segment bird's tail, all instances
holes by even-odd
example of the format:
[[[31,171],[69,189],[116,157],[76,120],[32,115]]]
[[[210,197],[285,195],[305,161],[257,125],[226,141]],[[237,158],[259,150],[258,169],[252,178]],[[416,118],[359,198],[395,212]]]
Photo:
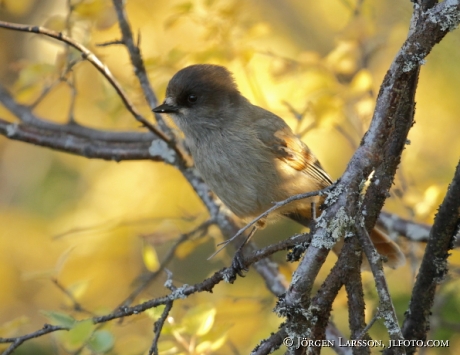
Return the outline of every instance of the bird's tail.
[[[383,232],[383,231],[376,227],[370,232],[370,238],[379,254],[385,257],[385,265],[391,268],[395,269],[404,265],[406,260],[404,255],[398,245]],[[364,269],[366,266],[364,263],[363,265]]]

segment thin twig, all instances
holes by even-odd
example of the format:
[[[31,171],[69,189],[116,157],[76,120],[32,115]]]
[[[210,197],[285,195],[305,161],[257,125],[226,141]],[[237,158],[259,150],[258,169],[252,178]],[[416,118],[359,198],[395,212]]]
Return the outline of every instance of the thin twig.
[[[228,281],[228,277],[233,274],[233,267],[231,266],[222,269],[216,272],[210,277],[201,282],[194,285],[185,285],[177,289],[169,295],[162,297],[150,300],[132,307],[122,306],[117,310],[107,315],[93,318],[93,323],[102,323],[111,320],[143,312],[148,309],[156,307],[160,305],[164,305],[171,301],[186,297],[197,292],[211,292],[216,285],[222,281]],[[268,247],[256,252],[253,252],[245,259],[248,266],[273,254],[274,250],[279,250],[282,248],[274,247]],[[294,245],[298,240],[299,236],[291,238],[290,242],[284,241],[277,243],[283,246],[283,249]]]
[[[363,287],[362,283],[360,267],[362,263],[362,253],[358,241],[354,238],[355,253],[357,252],[361,254],[361,257],[357,258],[351,257],[349,261],[355,266],[350,269],[349,275],[345,283],[348,301],[348,319],[349,327],[351,331],[350,338],[353,339],[366,328],[365,317],[365,305]],[[360,346],[353,349],[353,355],[366,355],[370,354],[370,350],[369,346]],[[361,335],[367,339],[365,340],[370,340],[367,330]],[[354,241],[348,238],[345,242],[351,243]]]
[[[12,343],[1,355],[9,355],[13,353],[15,349],[19,347],[21,344],[30,339],[36,338],[53,332],[58,331],[64,330],[68,331],[70,328],[62,326],[51,325],[49,324],[45,324],[42,329],[36,331],[19,337],[7,338],[0,338],[0,343]]]
[[[47,96],[49,92],[59,84],[66,80],[65,78],[68,73],[72,70],[75,65],[81,62],[81,60],[76,60],[67,64],[67,65],[63,73],[60,74],[59,78],[52,83],[46,86],[42,91],[38,97],[34,102],[28,105],[29,109],[32,110]],[[17,118],[21,120],[21,116]]]
[[[212,258],[229,244],[236,239],[241,236],[244,232],[255,224],[262,219],[267,218],[269,214],[282,207],[294,201],[295,201],[315,196],[324,194],[331,190],[335,185],[333,184],[323,189],[306,193],[295,195],[288,198],[282,201],[277,202],[270,208],[251,221],[238,231],[234,236],[227,240],[217,245],[224,245],[213,253],[208,259],[208,260]]]
[[[95,315],[94,313],[86,309],[76,300],[75,296],[60,283],[57,279],[53,278],[50,280],[72,301],[73,305],[73,309],[78,312],[83,312],[93,316]]]
[[[449,255],[449,251],[453,246],[453,241],[460,228],[460,161],[458,162],[454,176],[436,216],[418,274],[412,293],[409,309],[406,313],[405,319],[403,325],[403,332],[405,339],[414,340],[422,340],[426,339],[430,315],[433,304],[436,291],[437,285],[443,281],[448,271],[447,259]],[[415,352],[416,346],[410,346],[407,353],[411,354]],[[389,351],[385,354],[390,354],[393,352]]]
[[[138,121],[158,137],[168,144],[169,147],[174,150],[177,155],[182,159],[184,154],[163,132],[158,129],[140,114],[128,98],[122,87],[114,77],[107,66],[97,58],[98,57],[82,44],[63,34],[40,26],[32,26],[2,21],[0,21],[0,27],[7,29],[44,35],[65,43],[76,49],[82,53],[82,57],[93,65],[110,83],[122,100],[125,106],[134,117]]]
[[[172,308],[173,304],[173,302],[171,301],[165,305],[165,309],[163,311],[161,316],[154,324],[154,334],[155,334],[153,342],[148,354],[151,355],[157,355],[159,354],[158,349],[158,342],[165,322]]]
[[[381,318],[381,313],[378,307],[377,310],[370,322],[367,325],[361,332],[360,334],[356,336],[355,340],[360,340],[364,338],[369,330],[370,330],[377,320]]]
[[[157,271],[150,273],[136,289],[122,302],[118,308],[130,305],[138,295],[154,281],[163,271],[172,259],[174,256],[178,247],[197,233],[201,236],[205,235],[211,225],[215,223],[213,220],[209,219],[196,228],[189,232],[181,235],[174,244],[168,251],[161,263]]]
[[[390,233],[394,232],[399,234],[411,241],[420,242],[427,242],[429,235],[431,227],[430,225],[415,222],[408,219],[403,218],[394,214],[389,213],[382,211],[379,216],[379,220],[382,224]]]
[[[166,305],[175,300],[181,299],[197,292],[211,292],[214,287],[219,283],[224,280],[234,271],[231,266],[222,269],[214,273],[214,275],[204,280],[200,283],[193,285],[185,285],[176,289],[166,296],[150,300],[132,307],[123,306],[111,313],[103,316],[99,316],[91,318],[94,324],[100,324],[112,320],[141,313],[149,309],[162,305]],[[293,246],[303,238],[299,235],[283,241],[274,246],[268,247],[253,253],[246,259],[248,266],[272,254],[276,251],[288,248]],[[23,336],[11,338],[0,338],[0,343],[12,343],[16,344],[13,349],[14,350],[26,340],[56,331],[63,330],[69,330],[69,328],[58,326],[45,325],[43,329],[37,331]],[[1,354],[4,355],[11,354],[11,352]]]
[[[164,325],[173,306],[173,302],[171,301],[165,305],[165,309],[163,310],[162,314],[158,320],[154,324],[154,333],[155,335],[153,340],[152,345],[149,351],[149,355],[159,355],[158,346],[158,342]],[[165,284],[166,287],[173,291],[177,289],[172,283],[172,272],[166,269],[167,276],[167,280]]]
[[[121,40],[111,40],[113,41],[109,41],[101,43],[97,43],[96,46],[99,47],[103,47],[115,45],[122,45],[125,43]]]
[[[139,81],[146,99],[151,109],[155,108],[158,104],[158,101],[152,89],[145,67],[138,44],[135,43],[131,28],[127,16],[124,6],[125,2],[122,0],[113,0],[113,4],[117,14],[118,22],[122,36],[121,42],[127,47],[131,62],[135,68],[134,72]],[[172,131],[164,121],[161,115],[155,113],[155,117],[162,131],[172,139],[174,138]],[[139,37],[138,36],[140,42],[140,35]]]
[[[276,333],[272,333],[268,338],[264,339],[251,351],[250,355],[264,355],[269,354],[276,350],[283,344],[283,340],[287,338],[287,333],[285,327],[281,327]]]
[[[353,274],[360,273],[361,258],[354,257],[356,250],[359,250],[359,245],[356,240],[347,239],[344,244],[343,248],[335,265],[324,281],[316,294],[312,299],[308,314],[311,314],[311,319],[307,319],[307,321],[314,319],[311,329],[311,340],[322,340],[326,338],[326,331],[332,309],[333,302],[336,298],[339,291],[344,284],[351,283]],[[309,353],[313,354],[320,353],[321,347],[309,348]],[[358,295],[353,295],[357,297]]]
[[[389,335],[390,339],[395,341],[399,341],[404,339],[399,325],[395,309],[391,297],[383,270],[383,263],[381,258],[373,244],[366,229],[361,226],[359,222],[356,225],[357,236],[364,252],[369,262],[370,267],[373,274],[376,287],[380,302],[380,311]],[[405,354],[404,349],[395,349],[395,354]]]

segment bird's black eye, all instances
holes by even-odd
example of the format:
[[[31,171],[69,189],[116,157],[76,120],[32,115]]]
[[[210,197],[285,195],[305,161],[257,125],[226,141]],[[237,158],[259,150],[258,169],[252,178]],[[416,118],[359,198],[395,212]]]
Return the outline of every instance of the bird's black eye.
[[[187,101],[192,104],[197,102],[198,98],[196,95],[192,94],[190,94],[189,96],[188,94]]]

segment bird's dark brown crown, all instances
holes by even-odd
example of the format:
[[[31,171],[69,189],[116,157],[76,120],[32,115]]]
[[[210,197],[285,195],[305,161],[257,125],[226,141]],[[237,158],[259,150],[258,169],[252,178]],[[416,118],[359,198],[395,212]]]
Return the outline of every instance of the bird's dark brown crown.
[[[215,106],[217,104],[230,101],[231,102],[237,100],[240,94],[231,73],[224,67],[216,65],[206,64],[199,64],[186,67],[175,74],[169,83],[167,90],[167,96],[175,99],[177,104],[181,106],[191,106],[194,104]],[[192,95],[196,97],[196,102],[191,102],[190,97]]]

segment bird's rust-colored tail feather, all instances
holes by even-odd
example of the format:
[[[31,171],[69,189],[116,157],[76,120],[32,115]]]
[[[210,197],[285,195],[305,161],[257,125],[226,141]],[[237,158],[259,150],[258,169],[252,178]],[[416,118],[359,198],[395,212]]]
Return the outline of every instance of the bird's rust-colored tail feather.
[[[375,226],[370,234],[370,238],[378,252],[387,259],[385,265],[391,268],[395,269],[405,264],[405,257],[398,245],[392,240],[382,231]]]

